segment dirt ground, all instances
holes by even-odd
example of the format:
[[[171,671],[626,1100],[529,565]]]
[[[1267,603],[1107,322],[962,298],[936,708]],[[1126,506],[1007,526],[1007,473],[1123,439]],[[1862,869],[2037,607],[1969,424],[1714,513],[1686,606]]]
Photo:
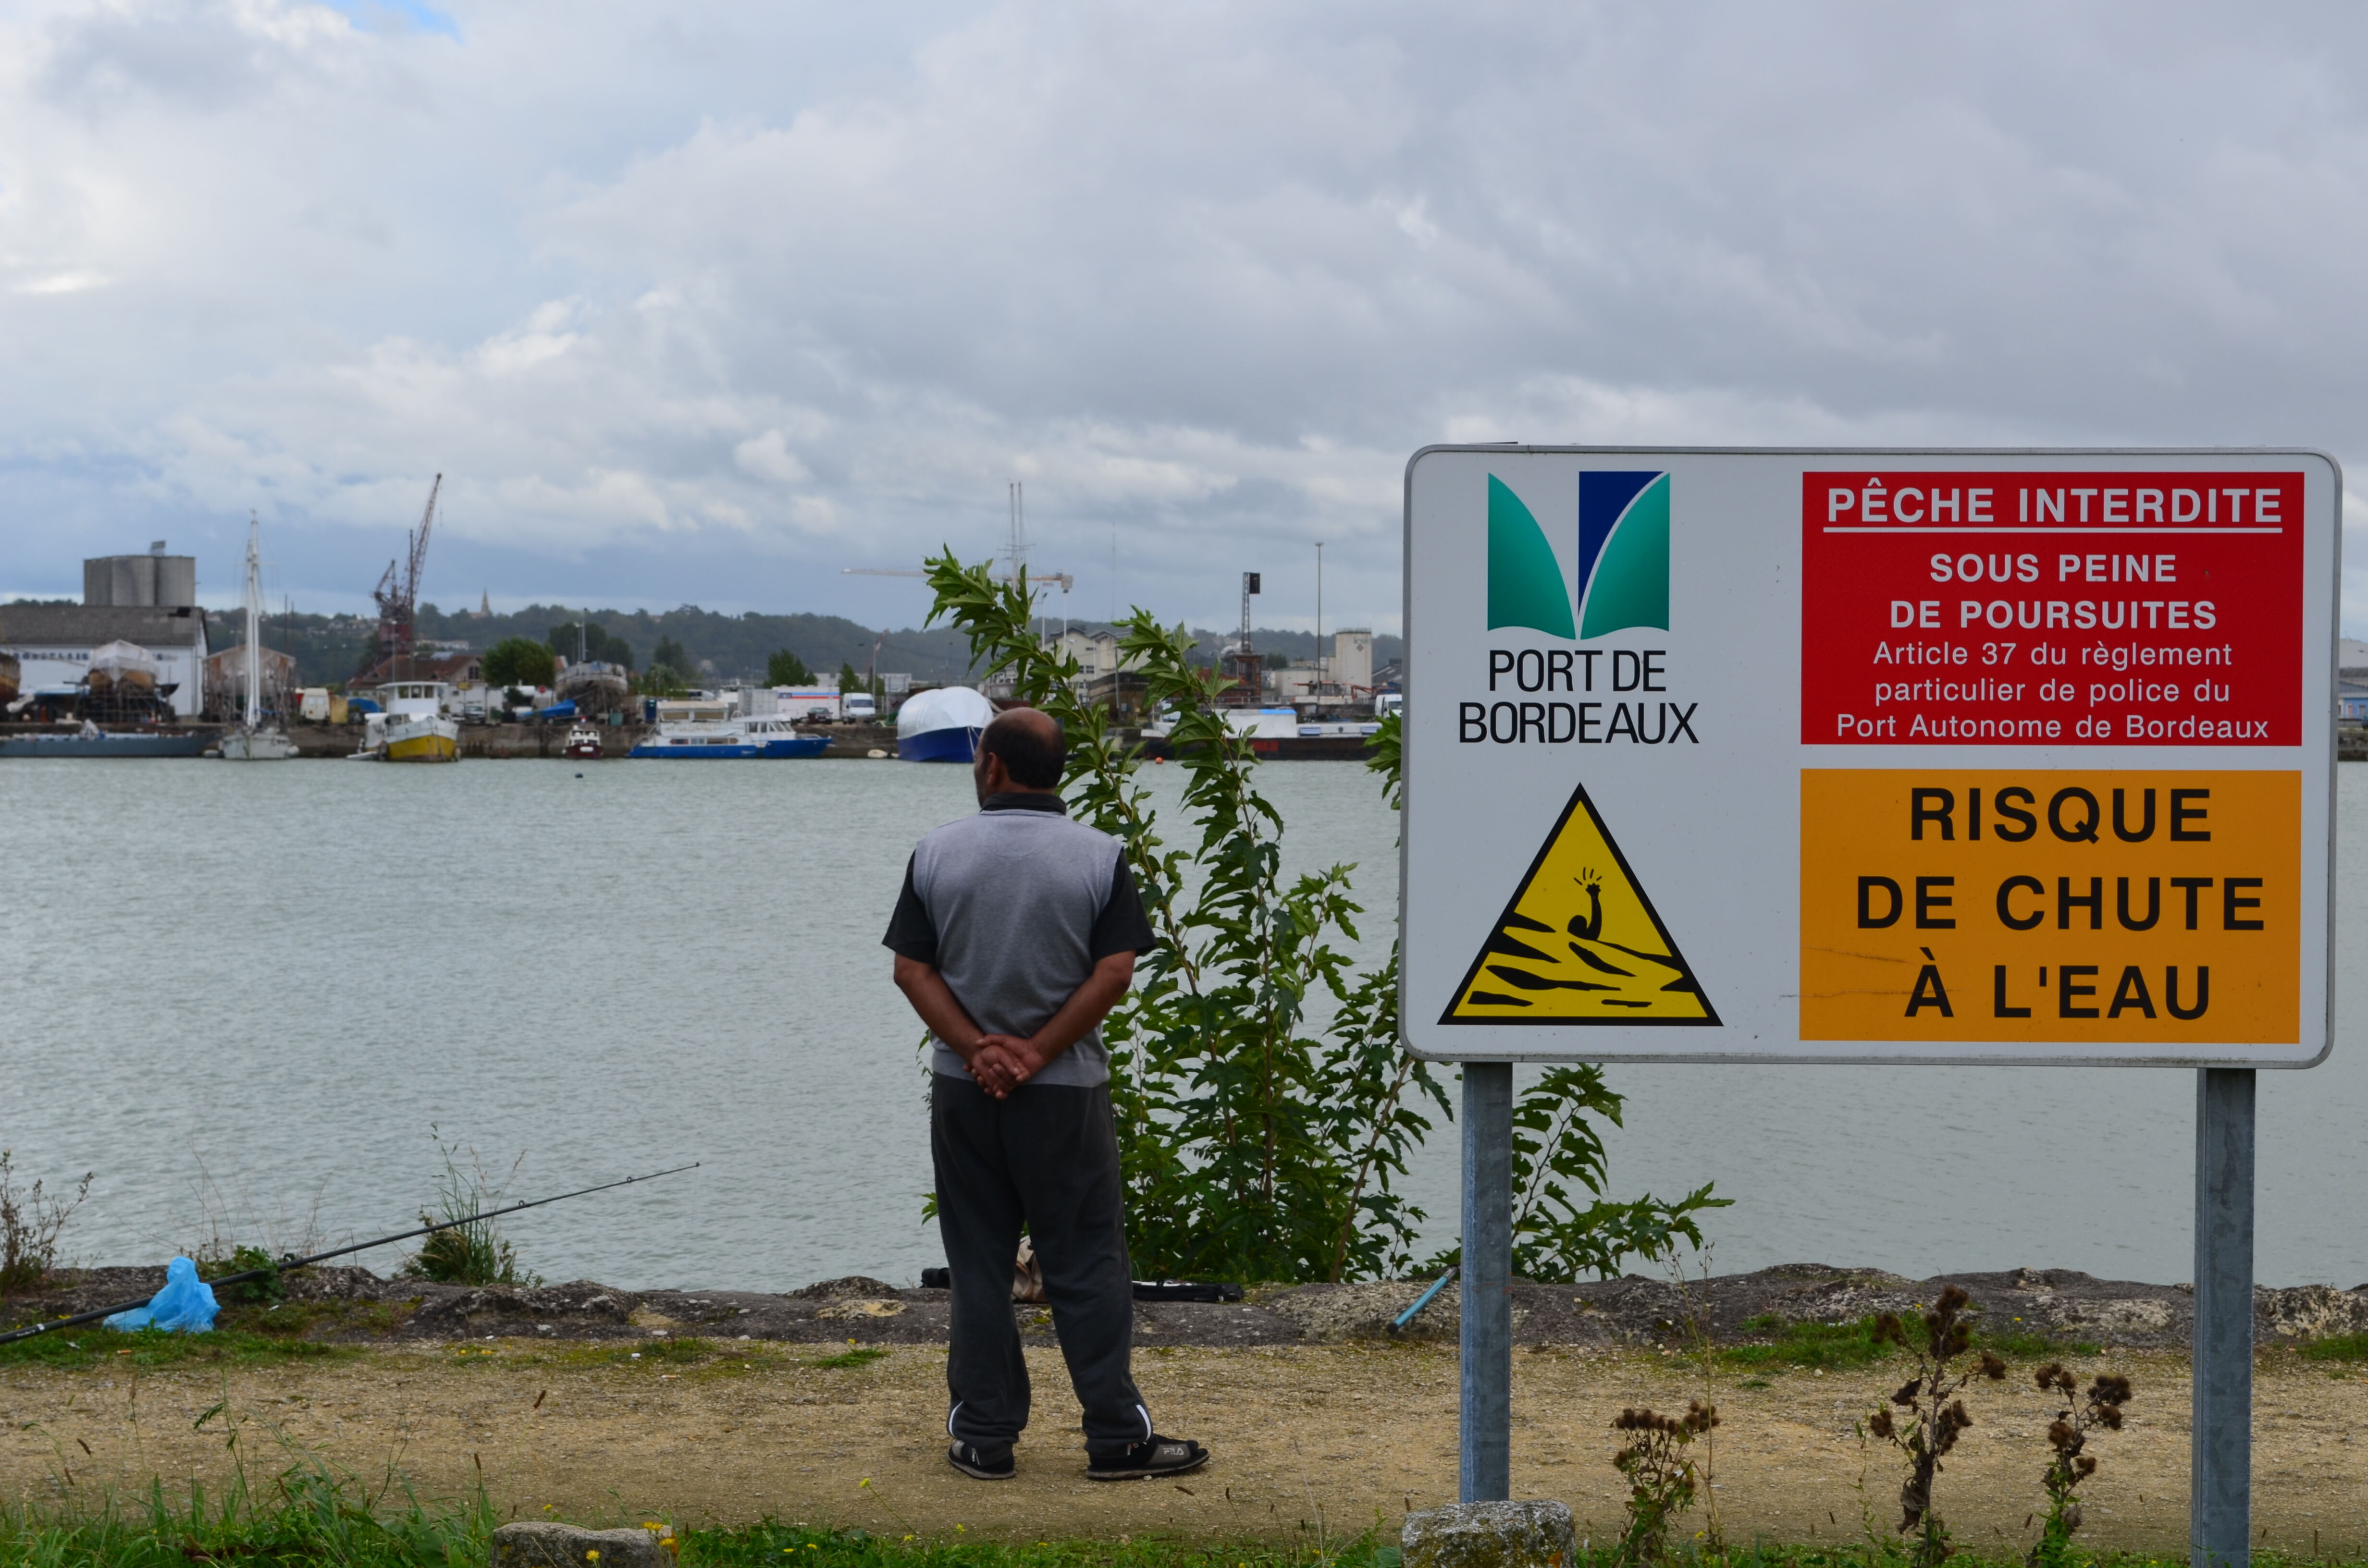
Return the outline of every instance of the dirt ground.
[[[152,1477],[220,1484],[239,1460],[259,1480],[308,1453],[369,1479],[399,1470],[432,1496],[462,1492],[478,1471],[505,1515],[732,1524],[769,1517],[939,1536],[1267,1535],[1308,1530],[1350,1535],[1453,1497],[1457,1364],[1452,1347],[1424,1344],[1149,1348],[1138,1354],[1138,1376],[1162,1429],[1211,1445],[1212,1465],[1181,1482],[1095,1484],[1082,1479],[1076,1412],[1055,1350],[1030,1350],[1039,1406],[1014,1482],[977,1483],[944,1465],[942,1348],[895,1345],[860,1366],[820,1366],[829,1346],[726,1342],[716,1359],[670,1364],[647,1341],[563,1345],[515,1338],[369,1350],[339,1362],[245,1369],[13,1369],[0,1378],[0,1493],[44,1500],[144,1493]],[[1892,1381],[1880,1369],[1843,1373],[1785,1372],[1720,1389],[1715,1497],[1729,1538],[1826,1539],[1860,1533],[1862,1500],[1880,1526],[1896,1522],[1896,1474],[1886,1452],[1861,1449],[1850,1427]],[[2256,1519],[2265,1544],[2291,1551],[2368,1551],[2368,1458],[2354,1435],[2368,1409],[2368,1381],[2351,1369],[2271,1353],[2257,1378]],[[1622,1511],[1608,1421],[1628,1403],[1682,1407],[1699,1378],[1652,1349],[1538,1348],[1516,1352],[1514,1494],[1566,1501],[1586,1534],[1603,1535]],[[2178,1551],[2186,1537],[2188,1368],[2176,1353],[2140,1350],[2074,1365],[2130,1374],[2138,1388],[2125,1432],[2100,1436],[2083,1540],[2093,1546]],[[2048,1411],[2021,1366],[2012,1381],[1974,1391],[1975,1426],[1943,1475],[1938,1496],[1961,1544],[2020,1552],[2031,1540]]]

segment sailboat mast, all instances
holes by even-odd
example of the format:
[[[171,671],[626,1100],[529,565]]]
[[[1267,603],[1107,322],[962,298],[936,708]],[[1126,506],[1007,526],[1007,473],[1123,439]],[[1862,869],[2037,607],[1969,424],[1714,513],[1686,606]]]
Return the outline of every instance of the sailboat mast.
[[[246,562],[245,604],[245,726],[250,732],[258,726],[260,716],[260,606],[258,542],[260,519],[251,511],[250,534]]]

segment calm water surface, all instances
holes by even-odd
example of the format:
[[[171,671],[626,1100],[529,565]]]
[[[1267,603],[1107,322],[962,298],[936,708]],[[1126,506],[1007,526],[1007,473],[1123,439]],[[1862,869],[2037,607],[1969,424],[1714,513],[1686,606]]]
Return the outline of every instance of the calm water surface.
[[[971,807],[967,770],[880,762],[678,767],[476,761],[455,768],[15,759],[0,765],[0,927],[11,983],[0,1009],[0,1139],[29,1175],[97,1174],[67,1245],[82,1262],[148,1260],[213,1233],[284,1246],[398,1229],[433,1191],[432,1124],[532,1195],[696,1159],[700,1171],[518,1217],[511,1231],[529,1267],[621,1285],[784,1289],[846,1272],[907,1280],[941,1258],[918,1206],[929,1178],[917,1035],[878,944],[912,841]],[[2193,1074],[2178,1071],[1621,1067],[1628,1126],[1611,1139],[1616,1189],[1676,1192],[1713,1178],[1736,1203],[1709,1226],[1721,1272],[1802,1259],[1930,1272],[2033,1265],[2169,1282],[2188,1278]],[[2260,1273],[2266,1283],[2368,1281],[2360,972],[2368,768],[2342,772],[2339,1046],[2320,1069],[2261,1075]],[[1395,907],[1395,823],[1362,768],[1277,763],[1260,779],[1286,814],[1292,867],[1354,859],[1369,909]],[[1413,1175],[1441,1245],[1454,1229],[1454,1130],[1443,1127]]]

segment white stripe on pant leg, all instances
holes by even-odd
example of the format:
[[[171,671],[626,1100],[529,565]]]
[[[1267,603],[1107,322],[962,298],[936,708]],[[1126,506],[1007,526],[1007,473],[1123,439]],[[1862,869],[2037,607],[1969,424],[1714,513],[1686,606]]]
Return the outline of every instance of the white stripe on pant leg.
[[[946,1424],[948,1435],[951,1438],[956,1437],[954,1429],[954,1417],[962,1404],[958,1400],[950,1410]]]
[[[1138,1403],[1137,1409],[1143,1419],[1144,1429],[1145,1441],[1151,1439],[1155,1435],[1152,1421],[1148,1415],[1147,1410],[1142,1404]]]

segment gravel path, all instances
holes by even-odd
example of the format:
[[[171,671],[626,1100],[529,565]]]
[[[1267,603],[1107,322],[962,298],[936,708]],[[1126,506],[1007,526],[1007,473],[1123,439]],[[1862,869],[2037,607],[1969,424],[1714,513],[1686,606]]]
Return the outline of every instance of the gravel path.
[[[1183,1483],[1091,1485],[1080,1477],[1075,1412],[1054,1350],[1030,1350],[1040,1405],[1016,1482],[985,1485],[942,1464],[942,1351],[909,1344],[839,1367],[816,1365],[845,1347],[723,1339],[668,1351],[645,1332],[632,1340],[552,1342],[538,1336],[374,1348],[331,1365],[131,1374],[128,1364],[72,1371],[19,1365],[0,1377],[0,1491],[15,1498],[142,1494],[151,1477],[222,1484],[237,1457],[260,1479],[309,1454],[371,1478],[396,1468],[433,1495],[458,1493],[480,1471],[505,1515],[735,1523],[770,1516],[936,1535],[1067,1536],[1352,1533],[1452,1497],[1456,1361],[1436,1343],[1148,1347],[1139,1358],[1140,1379],[1163,1428],[1209,1442],[1216,1460]],[[1859,1531],[1860,1476],[1879,1524],[1897,1484],[1886,1458],[1864,1456],[1850,1426],[1895,1380],[1881,1367],[1847,1373],[1785,1372],[1719,1391],[1718,1496],[1730,1538],[1826,1539]],[[2368,1410],[2368,1387],[2352,1369],[2269,1352],[2258,1382],[2257,1523],[2281,1551],[2368,1551],[2368,1469],[2353,1435]],[[1701,1386],[1678,1359],[1650,1349],[1562,1347],[1516,1354],[1515,1493],[1564,1499],[1599,1537],[1621,1513],[1608,1421],[1624,1404],[1681,1405]],[[2173,1352],[2122,1351],[2075,1367],[2126,1372],[2138,1386],[2128,1429],[2096,1441],[2103,1467],[2089,1488],[2087,1545],[2166,1551],[2183,1548],[2186,1525],[2187,1367]],[[2009,1383],[1979,1387],[1969,1399],[1976,1422],[1942,1479],[1940,1498],[1961,1542],[2000,1555],[2027,1547],[2048,1412],[2020,1365]]]

